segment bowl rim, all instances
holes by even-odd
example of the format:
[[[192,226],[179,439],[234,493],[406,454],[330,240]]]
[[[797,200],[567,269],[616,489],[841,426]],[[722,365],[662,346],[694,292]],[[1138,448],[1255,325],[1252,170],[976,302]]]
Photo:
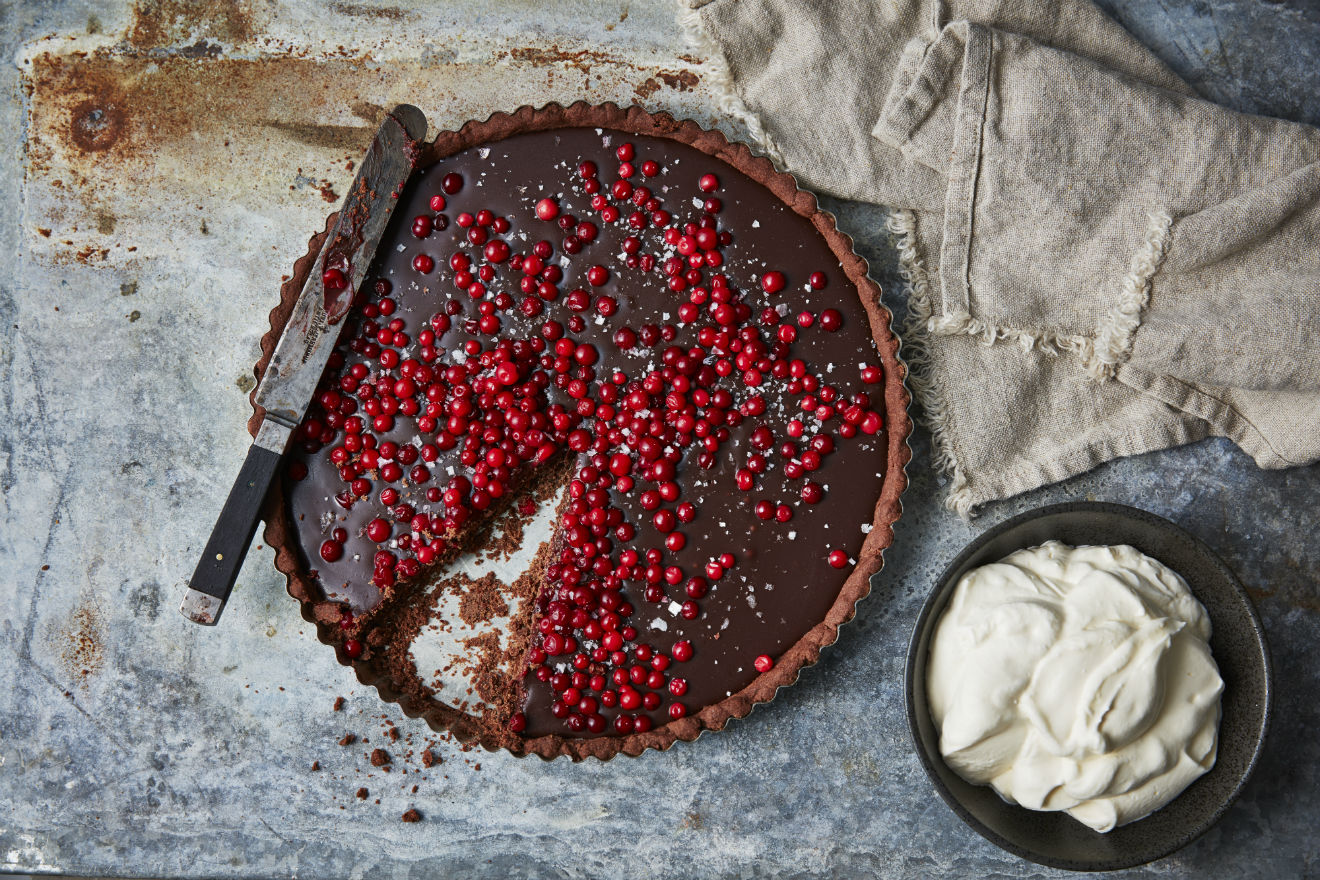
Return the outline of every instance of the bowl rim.
[[[1273,668],[1264,628],[1253,602],[1238,577],[1206,543],[1169,519],[1145,510],[1120,503],[1099,501],[1066,501],[1028,510],[1000,522],[973,538],[936,578],[914,624],[907,652],[904,680],[908,727],[919,761],[939,795],[964,823],[995,845],[1023,859],[1049,867],[1075,871],[1112,871],[1136,867],[1161,859],[1197,840],[1219,821],[1235,803],[1258,765],[1269,731],[1273,692]],[[938,752],[932,753],[925,747],[918,725],[918,712],[929,710],[917,707],[914,680],[924,637],[931,625],[937,605],[943,611],[943,597],[956,586],[951,577],[988,543],[1028,522],[1055,515],[1080,511],[1104,513],[1169,531],[1186,541],[1216,568],[1247,609],[1247,621],[1260,653],[1264,685],[1261,700],[1261,721],[1249,759],[1227,798],[1191,832],[1176,836],[1165,844],[1127,858],[1098,861],[1083,861],[1059,858],[1034,851],[1000,835],[977,818],[943,781],[935,762],[947,768]],[[1004,802],[1017,809],[1028,809]]]

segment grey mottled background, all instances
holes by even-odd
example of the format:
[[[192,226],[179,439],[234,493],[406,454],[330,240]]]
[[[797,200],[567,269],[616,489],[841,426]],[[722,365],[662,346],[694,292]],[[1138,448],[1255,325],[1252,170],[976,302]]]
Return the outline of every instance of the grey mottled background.
[[[636,101],[742,133],[719,115],[699,59],[688,55],[666,0],[367,4],[316,0],[143,0],[0,3],[0,251],[11,257],[0,277],[0,488],[0,872],[209,877],[310,876],[604,877],[1044,876],[1052,873],[1002,853],[962,825],[936,796],[913,756],[903,715],[902,666],[910,628],[933,577],[970,537],[1007,516],[1046,502],[1086,497],[1136,504],[1173,519],[1215,547],[1251,588],[1269,633],[1276,667],[1276,711],[1267,754],[1239,804],[1199,843],[1130,877],[1320,877],[1320,598],[1316,467],[1264,473],[1223,441],[1113,463],[1068,483],[993,506],[969,526],[941,508],[926,435],[919,433],[897,542],[875,589],[834,649],[793,688],[726,732],[636,759],[571,766],[435,746],[445,764],[426,772],[380,774],[364,761],[365,746],[337,746],[346,731],[380,740],[387,715],[416,750],[436,737],[362,690],[302,622],[264,548],[252,551],[222,627],[195,629],[175,613],[179,593],[244,452],[250,369],[280,280],[351,177],[343,162],[362,153],[379,106],[409,98],[443,127],[524,103],[576,99]],[[1240,109],[1320,124],[1320,4],[1313,0],[1104,0],[1105,7],[1208,97]],[[874,207],[831,204],[900,310],[891,251]],[[426,815],[418,826],[398,821],[409,805]]]

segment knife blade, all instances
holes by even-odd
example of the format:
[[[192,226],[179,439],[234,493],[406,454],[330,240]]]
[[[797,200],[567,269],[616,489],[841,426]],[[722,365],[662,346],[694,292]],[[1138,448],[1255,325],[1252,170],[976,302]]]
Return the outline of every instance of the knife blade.
[[[427,123],[418,107],[398,104],[383,121],[346,196],[337,219],[308,276],[255,393],[254,402],[265,409],[264,418],[194,572],[179,611],[187,618],[204,626],[217,624],[257,527],[261,506],[294,431],[301,423],[338,340],[338,324],[348,310],[368,268],[403,187],[414,168]]]

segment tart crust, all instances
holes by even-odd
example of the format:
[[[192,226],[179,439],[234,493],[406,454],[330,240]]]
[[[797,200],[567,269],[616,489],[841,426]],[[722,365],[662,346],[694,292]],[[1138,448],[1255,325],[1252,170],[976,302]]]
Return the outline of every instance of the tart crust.
[[[424,718],[431,727],[494,751],[502,748],[518,756],[610,759],[620,752],[633,757],[648,749],[666,750],[676,741],[693,741],[706,730],[721,730],[730,719],[744,717],[758,704],[772,700],[779,688],[795,683],[801,669],[816,662],[823,648],[837,641],[839,627],[854,617],[856,603],[870,592],[870,578],[883,567],[883,552],[893,542],[893,525],[902,513],[900,497],[907,485],[906,466],[910,460],[907,369],[899,355],[900,342],[891,328],[892,315],[881,302],[880,289],[868,276],[866,261],[854,251],[851,239],[836,228],[833,216],[819,208],[814,195],[799,188],[793,175],[776,170],[769,159],[754,155],[749,147],[689,121],[635,107],[580,102],[569,105],[524,106],[512,113],[495,113],[484,121],[470,121],[456,131],[442,131],[420,151],[419,168],[466,149],[524,133],[562,128],[606,128],[681,142],[725,162],[765,187],[796,214],[808,219],[836,257],[864,307],[884,372],[884,415],[887,434],[886,470],[872,525],[851,572],[825,616],[781,656],[774,667],[722,701],[643,733],[573,738],[550,735],[526,738],[421,695],[366,658],[353,661],[344,652],[339,624],[342,605],[327,601],[299,558],[293,526],[280,480],[272,488],[263,506],[264,540],[275,552],[275,567],[286,576],[288,593],[300,602],[303,618],[316,625],[318,640],[335,648],[340,663],[352,666],[359,681],[376,689],[384,701],[397,703],[409,717]],[[270,328],[261,341],[262,356],[253,371],[261,379],[302,287],[337,215],[331,213],[324,230],[310,237],[308,248],[282,286],[280,303],[269,313]],[[254,437],[265,413],[254,401],[248,430]]]

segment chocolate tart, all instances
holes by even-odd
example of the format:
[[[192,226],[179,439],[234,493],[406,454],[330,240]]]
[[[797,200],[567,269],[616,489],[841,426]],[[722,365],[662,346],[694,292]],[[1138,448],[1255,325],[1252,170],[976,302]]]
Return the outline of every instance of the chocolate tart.
[[[522,109],[441,133],[424,150],[346,325],[341,346],[267,506],[265,539],[319,638],[386,700],[465,741],[544,758],[633,755],[723,727],[795,680],[854,614],[893,537],[909,460],[906,373],[881,295],[851,243],[792,177],[718,132],[634,107],[579,104]],[[255,372],[260,377],[326,234],[316,234],[283,287]],[[471,655],[429,665],[420,658],[428,632]],[[480,572],[520,553],[513,575]]]

